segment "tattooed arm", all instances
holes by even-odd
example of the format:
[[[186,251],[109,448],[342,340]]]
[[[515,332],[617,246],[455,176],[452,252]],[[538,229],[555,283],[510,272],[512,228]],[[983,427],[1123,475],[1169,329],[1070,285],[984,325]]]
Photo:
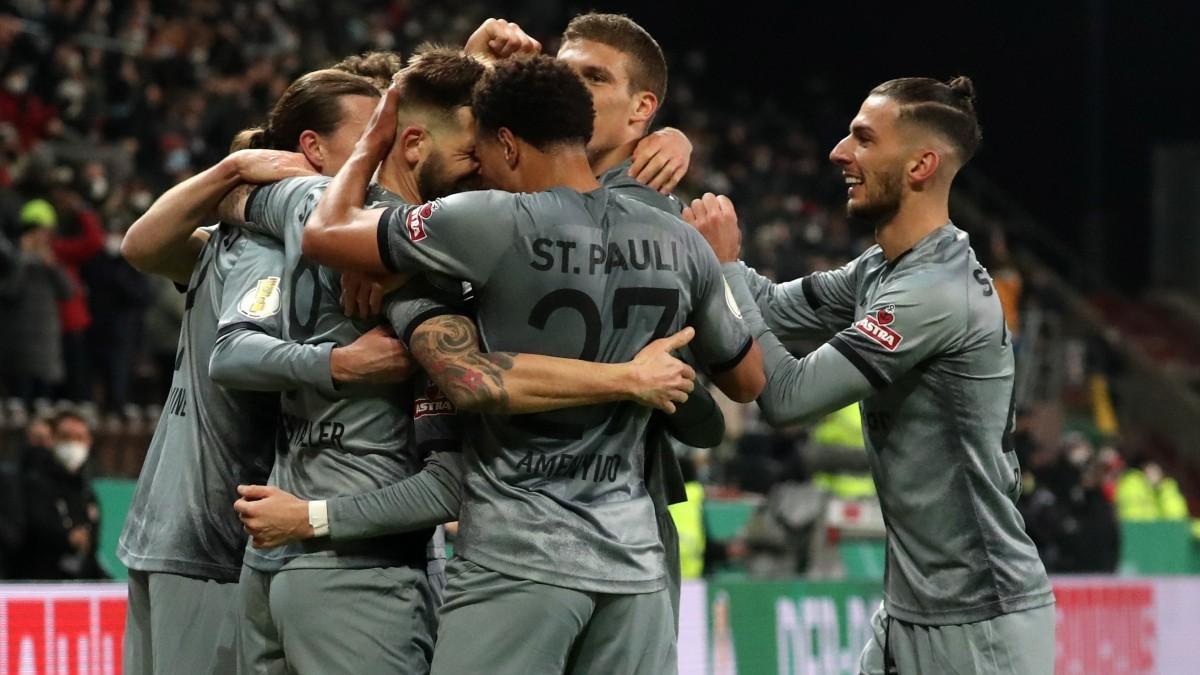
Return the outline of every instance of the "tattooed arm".
[[[672,336],[652,342],[630,362],[619,364],[598,363],[533,354],[503,352],[481,353],[476,327],[470,318],[458,315],[442,315],[427,320],[414,330],[410,339],[410,351],[446,397],[460,410],[506,415],[539,412],[563,408],[627,400],[674,413],[676,402],[684,401],[693,388],[694,371],[669,353],[689,342],[694,332],[690,327]]]

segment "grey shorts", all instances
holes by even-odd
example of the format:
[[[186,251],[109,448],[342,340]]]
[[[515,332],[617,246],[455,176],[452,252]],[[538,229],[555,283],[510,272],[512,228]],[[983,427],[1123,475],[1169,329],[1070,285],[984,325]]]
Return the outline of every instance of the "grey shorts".
[[[437,628],[435,591],[424,569],[399,566],[361,569],[290,569],[274,573],[263,573],[247,567],[243,569],[241,594],[243,617],[239,640],[241,647],[239,672],[243,675],[278,675],[284,673],[303,675],[326,675],[370,673],[384,675],[421,675],[428,673]]]
[[[591,593],[510,577],[485,568],[459,557],[450,563],[446,601],[442,609],[432,671],[433,675],[671,675],[677,672],[674,624],[668,590],[643,594],[611,594]]]
[[[126,629],[123,646],[123,674],[128,675],[228,675],[236,670],[238,607],[238,583],[196,578],[166,573],[152,573],[129,570]]]
[[[860,675],[1053,675],[1056,615],[1053,605],[998,616],[988,620],[965,624],[934,626],[912,624],[889,617],[882,604],[871,621],[873,636],[860,656]]]

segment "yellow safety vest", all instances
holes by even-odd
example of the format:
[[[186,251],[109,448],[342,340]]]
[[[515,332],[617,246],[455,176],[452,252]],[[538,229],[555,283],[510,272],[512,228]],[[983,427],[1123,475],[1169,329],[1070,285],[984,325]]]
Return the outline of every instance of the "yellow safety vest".
[[[704,490],[701,483],[692,481],[685,484],[687,502],[669,505],[669,510],[678,530],[682,579],[698,579],[703,575],[704,557],[706,542],[703,520]]]

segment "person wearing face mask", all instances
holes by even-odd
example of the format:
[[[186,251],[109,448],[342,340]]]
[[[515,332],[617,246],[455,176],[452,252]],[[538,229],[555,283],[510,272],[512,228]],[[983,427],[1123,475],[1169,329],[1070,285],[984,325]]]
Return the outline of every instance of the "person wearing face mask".
[[[96,579],[105,577],[96,558],[99,529],[99,508],[85,468],[93,440],[88,422],[76,412],[65,411],[58,414],[51,423],[52,434],[49,449],[31,446],[24,469],[24,507],[26,522],[24,539],[14,562],[16,577],[27,579]]]

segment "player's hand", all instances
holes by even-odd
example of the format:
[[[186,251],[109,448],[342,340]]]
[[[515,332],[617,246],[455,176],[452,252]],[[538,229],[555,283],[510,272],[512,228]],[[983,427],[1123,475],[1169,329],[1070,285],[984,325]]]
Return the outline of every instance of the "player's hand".
[[[501,19],[489,18],[483,22],[468,39],[464,48],[465,53],[488,63],[515,55],[535,55],[541,52],[541,44],[522,30],[518,24]]]
[[[365,148],[372,156],[382,159],[391,147],[397,132],[397,117],[399,102],[399,89],[394,83],[385,90],[358,142],[359,146]]]
[[[239,498],[234,505],[234,510],[238,513],[247,534],[251,536],[253,546],[257,548],[271,548],[313,537],[315,532],[309,523],[308,502],[276,487],[256,485],[238,485]]]
[[[664,194],[668,194],[675,189],[688,170],[693,149],[692,143],[681,131],[668,127],[651,134],[640,140],[634,150],[629,175],[644,184]]]
[[[331,373],[335,382],[341,384],[378,384],[402,382],[408,379],[416,369],[415,361],[405,346],[388,327],[379,326],[366,332],[352,343],[343,347],[334,348],[331,353]]]
[[[631,398],[642,405],[658,409],[670,414],[675,413],[675,403],[684,403],[694,388],[695,370],[670,353],[686,346],[696,334],[694,328],[686,327],[673,335],[653,341],[639,352],[629,364],[633,377]]]
[[[256,184],[272,183],[290,177],[316,175],[317,173],[308,162],[305,156],[301,153],[264,149],[244,149],[231,154],[229,158],[232,162],[239,178],[242,182]]]
[[[695,227],[706,238],[721,263],[736,261],[739,257],[741,235],[735,209],[728,197],[707,193],[700,199],[694,200],[691,205],[684,208],[682,215],[683,219]]]
[[[366,318],[378,315],[381,311],[383,299],[388,293],[401,287],[407,282],[411,275],[407,274],[398,274],[387,276],[382,276],[353,272],[343,272],[341,279],[341,289],[340,302],[346,316],[354,318]]]

